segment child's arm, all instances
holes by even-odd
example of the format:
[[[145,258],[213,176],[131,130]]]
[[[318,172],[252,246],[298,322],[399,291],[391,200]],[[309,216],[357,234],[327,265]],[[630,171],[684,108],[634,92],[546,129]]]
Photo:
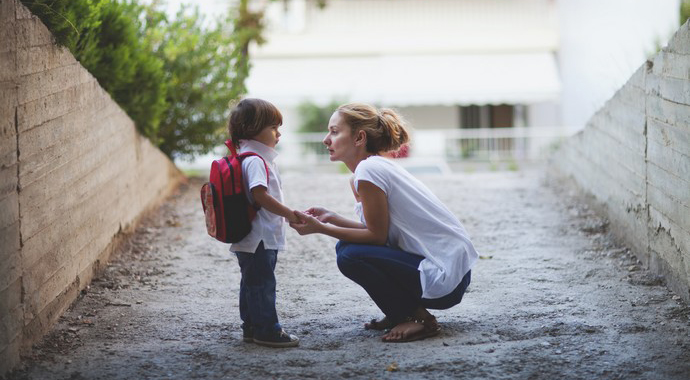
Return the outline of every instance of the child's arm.
[[[285,206],[269,194],[268,193],[266,187],[262,186],[256,186],[250,190],[254,199],[261,207],[274,214],[285,217],[290,223],[296,223],[300,221],[298,217],[294,213],[294,211]]]

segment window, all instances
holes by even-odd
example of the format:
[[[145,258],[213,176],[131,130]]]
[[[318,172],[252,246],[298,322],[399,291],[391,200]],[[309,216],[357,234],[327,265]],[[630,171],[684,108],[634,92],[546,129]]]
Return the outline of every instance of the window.
[[[515,110],[515,106],[504,104],[499,105],[481,105],[459,106],[460,118],[460,128],[509,128],[514,126]]]

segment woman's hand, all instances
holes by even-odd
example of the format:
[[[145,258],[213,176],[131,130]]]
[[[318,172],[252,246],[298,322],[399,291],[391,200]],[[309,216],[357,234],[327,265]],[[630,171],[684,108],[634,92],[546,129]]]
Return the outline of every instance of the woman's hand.
[[[311,215],[294,210],[294,214],[300,221],[297,223],[290,223],[290,226],[297,231],[300,235],[304,235],[321,232],[323,228],[323,223],[315,217]]]
[[[285,218],[288,220],[289,224],[298,224],[302,222],[299,218],[294,212],[294,210]]]
[[[312,207],[305,211],[306,214],[315,217],[319,221],[325,223],[330,223],[335,215],[335,213],[322,207]]]

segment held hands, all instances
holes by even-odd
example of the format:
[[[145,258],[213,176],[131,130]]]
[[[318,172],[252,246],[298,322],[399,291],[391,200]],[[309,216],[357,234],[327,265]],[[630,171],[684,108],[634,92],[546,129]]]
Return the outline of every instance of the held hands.
[[[314,217],[321,222],[325,223],[329,223],[335,214],[335,213],[326,209],[322,207],[312,207],[305,211],[306,214]]]
[[[305,235],[320,232],[324,224],[329,219],[331,212],[325,209],[317,207],[313,207],[303,212],[305,213],[295,210],[294,212],[297,222],[290,222],[290,226],[294,229],[301,235]]]

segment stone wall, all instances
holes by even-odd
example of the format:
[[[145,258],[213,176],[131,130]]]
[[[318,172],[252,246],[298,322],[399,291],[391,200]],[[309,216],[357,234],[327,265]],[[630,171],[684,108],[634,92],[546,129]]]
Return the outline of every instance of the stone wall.
[[[44,334],[104,264],[123,233],[131,230],[142,212],[153,207],[173,190],[182,176],[172,163],[146,139],[138,134],[132,121],[66,49],[57,47],[46,27],[17,0],[0,0],[0,248],[0,376],[18,363],[20,353]]]
[[[583,130],[564,144],[554,157],[554,165],[562,173],[573,177],[582,188],[593,195],[599,204],[604,206],[614,233],[631,247],[640,259],[655,272],[664,276],[670,288],[690,302],[690,23],[685,23],[674,36],[666,47],[640,68],[624,86],[589,121]]]

